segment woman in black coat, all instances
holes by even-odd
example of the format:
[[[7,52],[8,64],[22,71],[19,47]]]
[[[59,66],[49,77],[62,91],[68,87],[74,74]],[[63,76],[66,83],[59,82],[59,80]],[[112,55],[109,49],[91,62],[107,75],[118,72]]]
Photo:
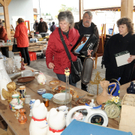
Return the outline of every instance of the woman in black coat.
[[[130,19],[128,18],[122,18],[117,21],[117,25],[119,30],[119,34],[117,34],[111,37],[107,44],[105,48],[104,55],[104,62],[106,69],[106,80],[117,79],[120,77],[121,77],[120,83],[121,85],[131,81],[132,80],[133,68],[135,61],[134,62],[135,56],[135,35],[133,35],[133,25]],[[123,52],[125,51],[128,51],[130,53],[130,57],[127,60],[128,64],[126,64],[122,66],[117,66],[116,58],[116,54]]]

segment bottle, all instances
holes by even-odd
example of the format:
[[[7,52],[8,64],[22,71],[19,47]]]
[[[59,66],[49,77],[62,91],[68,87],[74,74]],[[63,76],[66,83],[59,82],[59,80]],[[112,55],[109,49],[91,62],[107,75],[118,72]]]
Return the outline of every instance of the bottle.
[[[22,108],[22,109],[19,110],[20,115],[18,119],[18,120],[20,124],[25,124],[27,122],[27,118],[25,114],[23,114],[27,111],[26,110]]]
[[[7,40],[7,45],[9,45],[9,40]]]

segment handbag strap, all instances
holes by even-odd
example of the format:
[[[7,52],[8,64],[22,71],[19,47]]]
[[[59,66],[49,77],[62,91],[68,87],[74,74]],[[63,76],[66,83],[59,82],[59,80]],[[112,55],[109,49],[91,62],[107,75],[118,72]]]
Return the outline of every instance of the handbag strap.
[[[68,49],[66,45],[63,37],[61,31],[59,27],[59,31],[60,37],[64,47],[68,57],[71,62],[72,62],[71,56]]]
[[[14,45],[15,43],[15,37],[14,39]]]

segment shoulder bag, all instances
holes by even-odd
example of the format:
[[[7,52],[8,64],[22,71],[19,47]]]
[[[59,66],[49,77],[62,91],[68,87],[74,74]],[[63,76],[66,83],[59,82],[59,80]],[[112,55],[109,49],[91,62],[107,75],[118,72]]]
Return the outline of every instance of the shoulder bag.
[[[19,51],[19,47],[18,49],[16,42],[15,44],[15,37],[14,40],[14,44],[13,42],[12,52],[18,52]]]
[[[80,59],[78,57],[77,60],[74,62],[72,61],[71,56],[67,47],[63,38],[60,28],[59,27],[59,31],[60,37],[64,47],[68,57],[71,63],[71,73],[72,77],[70,78],[72,78],[72,82],[75,83],[79,81],[80,81],[81,76],[81,72],[83,68],[82,64]]]

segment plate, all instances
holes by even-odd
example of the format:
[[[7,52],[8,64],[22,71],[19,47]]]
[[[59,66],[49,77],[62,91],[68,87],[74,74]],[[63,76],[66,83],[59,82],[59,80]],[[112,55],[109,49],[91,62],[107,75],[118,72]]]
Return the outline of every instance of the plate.
[[[71,93],[69,99],[66,99],[66,93],[57,93],[59,94],[55,94],[53,97],[53,102],[57,104],[68,104],[70,101],[71,103],[72,97]]]
[[[53,80],[49,82],[51,86],[52,85],[57,85],[61,82],[58,80]]]

